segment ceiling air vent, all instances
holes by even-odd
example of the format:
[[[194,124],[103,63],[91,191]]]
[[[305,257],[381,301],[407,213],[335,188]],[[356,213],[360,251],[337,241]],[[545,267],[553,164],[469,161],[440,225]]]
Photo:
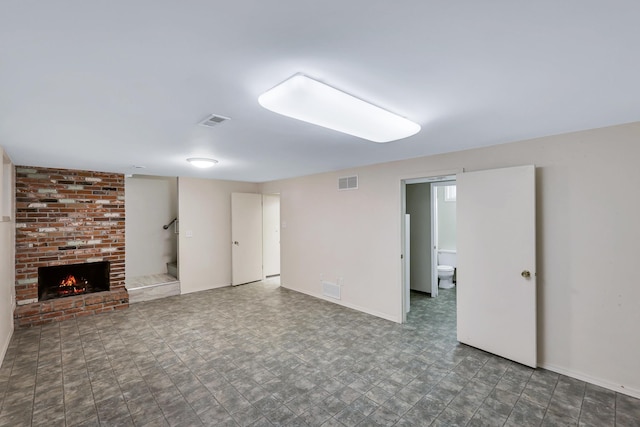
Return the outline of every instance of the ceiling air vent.
[[[207,127],[213,127],[218,125],[226,121],[230,120],[230,118],[213,114],[212,114],[204,120],[199,123],[201,125]]]
[[[339,191],[346,190],[351,190],[358,189],[358,177],[356,174],[355,176],[343,177],[339,178],[338,181],[338,189]]]

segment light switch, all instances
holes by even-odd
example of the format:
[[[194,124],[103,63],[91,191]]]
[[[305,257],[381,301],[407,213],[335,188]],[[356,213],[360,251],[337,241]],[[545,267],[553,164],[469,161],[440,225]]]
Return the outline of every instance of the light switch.
[[[185,233],[185,237],[188,238],[189,238],[193,237],[193,233],[192,230],[187,230]]]

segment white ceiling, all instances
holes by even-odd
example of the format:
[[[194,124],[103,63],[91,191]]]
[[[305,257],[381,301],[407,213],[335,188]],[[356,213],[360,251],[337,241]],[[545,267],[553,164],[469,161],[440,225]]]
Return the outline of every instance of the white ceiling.
[[[193,176],[258,182],[506,142],[640,120],[640,5],[639,1],[545,0],[541,1],[341,0],[234,0],[225,2],[212,0],[59,0],[55,1],[3,0],[0,4],[0,143],[17,164],[158,175]],[[417,135],[396,142],[377,144],[277,115],[258,106],[259,94],[299,71],[413,120],[423,127]],[[221,162],[211,170],[196,170],[184,160],[188,157],[214,157]],[[210,113],[231,117],[230,121],[211,129],[196,125]]]

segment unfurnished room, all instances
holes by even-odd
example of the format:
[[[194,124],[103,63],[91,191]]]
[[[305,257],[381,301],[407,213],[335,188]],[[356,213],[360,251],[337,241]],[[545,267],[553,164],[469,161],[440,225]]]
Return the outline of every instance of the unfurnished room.
[[[625,0],[601,1],[340,1],[49,1],[2,0],[0,12],[0,426],[173,426],[512,426],[640,427],[640,285],[636,272],[640,250],[640,55],[640,3]]]

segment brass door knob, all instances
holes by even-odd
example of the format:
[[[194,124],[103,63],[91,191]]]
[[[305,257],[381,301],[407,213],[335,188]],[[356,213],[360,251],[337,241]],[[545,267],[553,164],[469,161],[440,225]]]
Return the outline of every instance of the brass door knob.
[[[525,271],[522,271],[521,276],[525,278],[529,278],[531,277],[531,273],[527,270],[523,270]]]

